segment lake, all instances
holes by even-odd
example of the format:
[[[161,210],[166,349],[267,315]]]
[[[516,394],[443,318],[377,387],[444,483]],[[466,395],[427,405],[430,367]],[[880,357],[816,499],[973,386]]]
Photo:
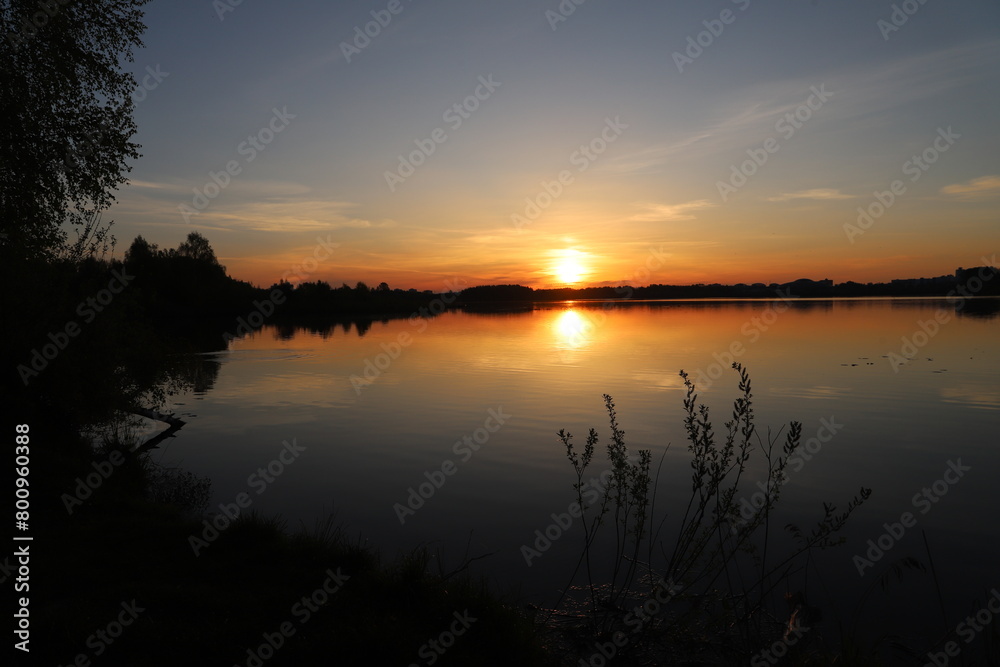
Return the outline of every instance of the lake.
[[[850,617],[851,606],[890,562],[908,554],[926,561],[922,531],[926,531],[952,626],[1000,583],[1000,541],[997,536],[1000,404],[1000,320],[996,300],[979,299],[953,304],[944,299],[848,299],[815,301],[680,301],[615,304],[588,302],[536,304],[533,310],[501,313],[447,312],[437,317],[377,321],[369,327],[345,324],[320,329],[268,326],[205,358],[211,372],[192,393],[176,396],[168,407],[189,423],[154,453],[154,460],[211,478],[214,509],[247,491],[256,510],[285,516],[290,528],[314,523],[334,511],[349,533],[380,547],[387,558],[422,544],[441,551],[445,569],[458,566],[465,557],[493,554],[473,566],[503,587],[516,586],[524,600],[553,605],[580,553],[582,533],[574,524],[528,565],[522,551],[573,502],[575,476],[556,432],[567,429],[581,448],[590,427],[602,437],[592,468],[595,475],[608,466],[602,454],[610,435],[602,395],[611,394],[630,449],[651,448],[656,462],[664,452],[655,512],[674,521],[690,493],[690,468],[683,419],[681,368],[690,373],[721,434],[738,391],[734,359],[750,369],[759,433],[799,420],[808,449],[782,488],[777,527],[791,521],[806,528],[822,515],[824,500],[842,507],[864,486],[874,491],[843,531],[849,542],[816,557],[814,571],[791,574],[786,589],[808,589]],[[886,602],[917,600],[938,609],[931,579],[917,574]],[[887,552],[859,574],[858,560],[880,539]],[[883,535],[908,511],[916,521],[896,537]],[[753,496],[755,478],[751,473],[740,495]],[[933,611],[938,635],[944,621]],[[762,470],[755,457],[750,473]]]

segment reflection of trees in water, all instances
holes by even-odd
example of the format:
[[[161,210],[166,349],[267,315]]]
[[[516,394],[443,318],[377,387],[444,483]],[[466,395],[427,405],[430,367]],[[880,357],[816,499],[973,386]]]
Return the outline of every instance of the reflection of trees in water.
[[[853,310],[871,308],[888,308],[900,310],[927,309],[953,310],[956,314],[976,318],[990,319],[1000,315],[1000,299],[992,297],[962,299],[958,297],[947,299],[933,297],[927,298],[790,299],[786,300],[696,300],[654,301],[627,300],[606,302],[592,301],[583,301],[540,303],[534,304],[534,308],[542,310],[572,308],[577,310],[640,309],[655,311],[674,309],[692,309],[709,310],[722,308],[744,310],[753,310],[779,303],[787,305],[789,309],[805,311]],[[474,309],[462,309],[467,313],[479,316],[495,318],[519,316],[504,309],[491,309],[488,305]]]
[[[288,341],[294,338],[297,327],[289,324],[282,324],[275,327],[275,339],[283,341]]]
[[[1000,299],[990,298],[992,299],[967,299],[961,302],[955,304],[956,313],[960,316],[964,316],[981,319],[992,319],[1000,315]]]
[[[348,335],[353,331],[359,338],[365,336],[371,329],[376,321],[387,326],[391,320],[406,319],[411,315],[386,315],[378,318],[366,317],[343,318],[334,320],[329,319],[317,320],[304,320],[298,319],[293,322],[284,321],[273,325],[275,340],[291,341],[299,331],[305,331],[312,335],[316,335],[325,340],[336,334],[338,327],[343,335]]]
[[[170,381],[181,390],[190,390],[197,394],[206,393],[213,388],[219,374],[221,364],[213,355],[205,354],[187,354],[176,357],[167,372],[170,376]]]

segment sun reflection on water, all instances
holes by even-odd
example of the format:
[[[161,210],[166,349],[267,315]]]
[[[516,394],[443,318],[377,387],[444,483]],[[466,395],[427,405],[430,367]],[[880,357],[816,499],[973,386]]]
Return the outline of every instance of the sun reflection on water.
[[[556,347],[562,351],[587,349],[593,341],[594,324],[588,316],[572,308],[559,313],[553,320],[552,326]]]

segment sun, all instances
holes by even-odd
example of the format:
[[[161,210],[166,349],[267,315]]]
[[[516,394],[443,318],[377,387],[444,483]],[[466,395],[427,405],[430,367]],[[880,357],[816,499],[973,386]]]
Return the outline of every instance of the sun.
[[[586,272],[584,268],[578,263],[574,261],[565,261],[555,266],[555,276],[561,282],[567,284],[573,284],[578,283]]]
[[[585,263],[586,255],[578,250],[569,249],[554,252],[555,257],[550,272],[554,279],[563,285],[576,285],[590,272]]]

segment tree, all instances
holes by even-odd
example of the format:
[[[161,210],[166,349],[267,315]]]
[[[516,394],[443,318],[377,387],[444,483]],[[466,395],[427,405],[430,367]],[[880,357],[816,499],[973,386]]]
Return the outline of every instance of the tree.
[[[192,231],[188,235],[185,241],[177,247],[176,252],[178,256],[191,258],[207,264],[220,265],[209,242],[203,235],[196,231]]]
[[[14,256],[51,258],[62,250],[67,238],[64,222],[77,229],[78,238],[91,239],[90,251],[99,250],[104,238],[86,225],[115,201],[113,191],[127,180],[125,174],[131,169],[126,160],[139,158],[139,145],[130,141],[137,128],[133,120],[135,79],[121,69],[122,61],[133,61],[132,50],[143,45],[139,37],[145,29],[141,7],[149,0],[89,0],[85,2],[39,2],[35,0],[0,0],[0,119],[0,219],[7,249]]]
[[[154,257],[158,254],[158,245],[152,244],[145,240],[143,236],[139,235],[135,239],[125,254],[124,259],[125,263],[140,263],[145,262]]]

